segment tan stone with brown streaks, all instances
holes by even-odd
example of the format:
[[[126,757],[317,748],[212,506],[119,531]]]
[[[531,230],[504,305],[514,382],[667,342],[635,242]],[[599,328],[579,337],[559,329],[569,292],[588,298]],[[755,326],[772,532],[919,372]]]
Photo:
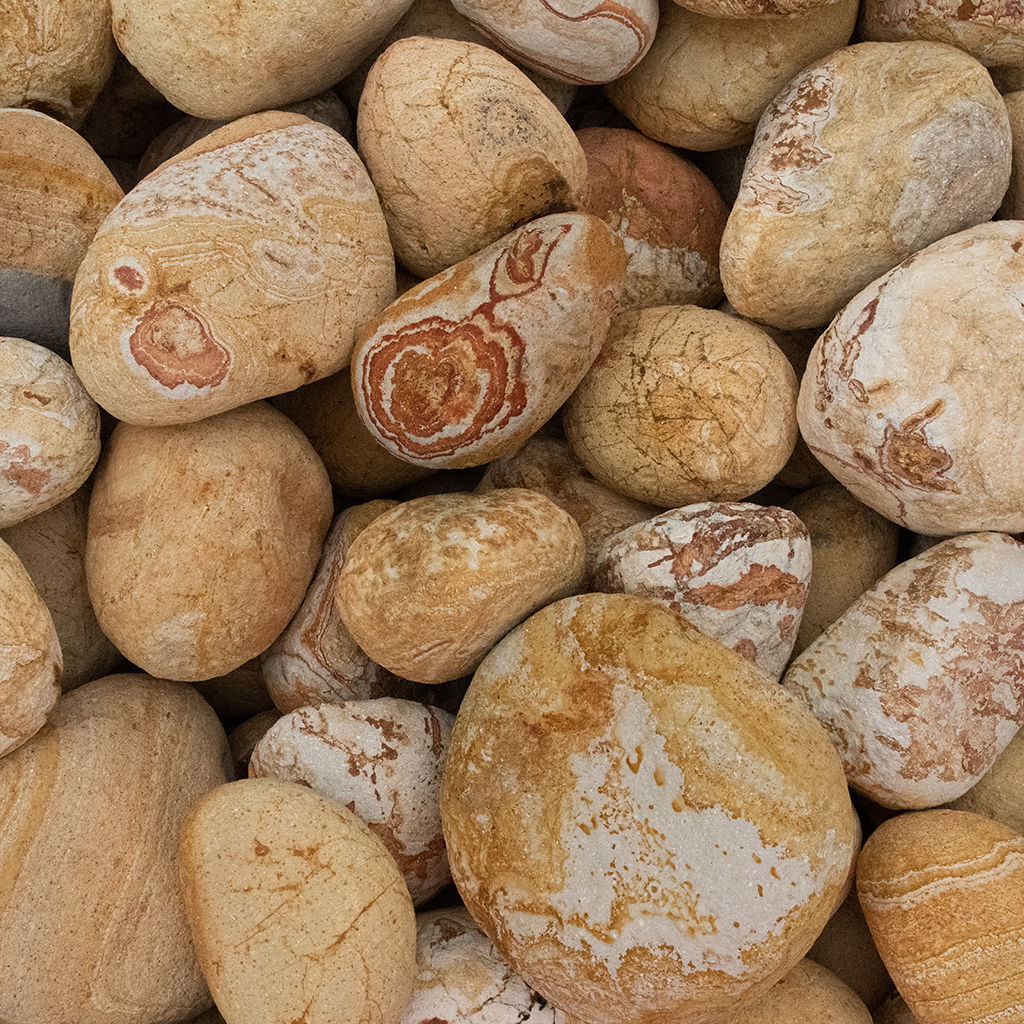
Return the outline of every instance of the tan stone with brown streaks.
[[[413,465],[397,458],[371,434],[360,418],[353,393],[350,373],[347,369],[293,391],[275,397],[272,404],[292,419],[307,436],[324,463],[335,489],[344,496],[358,500],[380,497],[428,476],[433,472],[430,468]]]
[[[870,282],[933,241],[989,220],[999,207],[1010,175],[1010,131],[1005,106],[983,66],[963,52],[936,42],[864,43],[843,49],[807,67],[778,94],[762,116],[722,241],[721,272],[726,294],[738,313],[783,329],[815,327],[829,322],[839,309]]]
[[[232,671],[267,648],[291,620],[312,578],[331,516],[330,485],[322,465],[297,426],[262,402],[193,424],[151,429],[120,424],[111,436],[95,478],[89,513],[86,568],[89,591],[102,629],[132,662],[166,678],[193,681],[209,679]]]
[[[303,786],[272,779],[248,779],[217,788],[194,805],[183,825],[180,850],[182,887],[196,951],[217,1006],[232,1024],[336,1024],[339,1018],[371,1024],[398,1024],[409,1002],[415,970],[415,917],[403,878],[383,843],[345,807]]]
[[[231,119],[305,99],[333,86],[360,62],[407,9],[410,0],[278,0],[271,4],[242,4],[234,0],[113,0],[113,30],[119,49],[169,101],[187,113],[200,118]]]
[[[1024,546],[1006,535],[990,533],[951,538],[895,568],[859,599],[794,662],[783,681],[788,689],[805,700],[822,722],[840,752],[851,786],[883,806],[898,809],[932,808],[968,791],[987,771],[1024,722]]]
[[[0,528],[10,527],[56,506],[74,493],[86,481],[100,455],[100,415],[95,403],[82,386],[71,366],[52,351],[24,339],[0,337]]]
[[[658,24],[658,0],[589,0],[567,4],[543,0],[453,0],[454,7],[496,42],[500,49],[531,67],[551,77],[582,85],[600,84],[622,77],[642,59],[653,42]]]
[[[357,643],[377,662],[402,677],[424,683],[446,682],[472,672],[493,645],[510,629],[540,607],[573,592],[583,581],[585,540],[574,519],[542,495],[527,490],[509,489],[477,494],[447,494],[414,499],[377,518],[353,541],[337,581],[336,599],[340,616]]]
[[[790,458],[796,439],[796,377],[788,360],[771,338],[756,326],[719,311],[690,306],[671,306],[623,313],[616,320],[606,346],[565,408],[563,423],[572,452],[598,480],[624,495],[664,507],[677,507],[705,500],[740,501],[769,483]]]
[[[593,589],[604,592],[636,594],[660,601],[712,637],[758,665],[768,675],[778,679],[785,668],[796,637],[811,577],[811,546],[807,530],[794,514],[781,508],[744,504],[707,502],[672,510],[625,530],[607,541],[594,573]]]
[[[413,273],[424,278],[440,272],[494,242],[520,224],[551,213],[577,208],[586,182],[586,159],[571,129],[556,108],[521,71],[493,50],[476,44],[421,36],[395,41],[370,69],[359,103],[357,123],[359,147],[382,201],[397,259]]]
[[[673,146],[700,151],[720,150],[752,140],[759,116],[779,89],[806,66],[847,43],[856,22],[858,0],[841,0],[789,18],[711,18],[686,9],[671,0],[662,0],[658,34],[646,57],[629,74],[605,87],[609,99],[648,137]]]
[[[591,214],[573,213],[547,216],[523,226],[470,258],[407,291],[364,329],[353,352],[352,383],[358,412],[374,437],[397,457],[417,465],[441,469],[477,466],[515,451],[556,413],[587,373],[608,335],[624,281],[626,261],[623,244],[608,225]]]
[[[965,51],[987,66],[1024,63],[1024,9],[1017,0],[865,0],[859,24],[860,37],[866,40],[897,41],[916,39],[929,40],[949,44]]]
[[[5,0],[0,17],[4,28],[0,38],[0,108],[29,108],[41,111],[75,128],[79,127],[110,73],[114,62],[115,48],[111,30],[110,5],[104,0],[62,0],[57,4],[41,0]]]
[[[556,437],[534,436],[515,453],[489,463],[477,490],[487,491],[499,488],[523,488],[543,494],[575,519],[583,532],[586,548],[586,578],[591,577],[602,547],[607,540],[627,527],[651,518],[661,511],[658,507],[633,500],[617,493],[592,477],[572,454],[566,442]]]
[[[798,494],[787,505],[804,523],[810,535],[813,571],[794,650],[798,655],[848,609],[850,605],[896,565],[899,541],[899,528],[861,503],[839,484],[826,484]]]
[[[318,569],[301,606],[289,625],[261,657],[261,664],[270,694],[279,710],[285,713],[310,705],[387,696],[394,677],[370,659],[348,632],[335,607],[335,593],[338,577],[349,550],[356,537],[378,516],[398,506],[396,501],[375,501],[343,510],[326,538]]]
[[[1020,970],[1020,949],[1024,942],[1024,837],[1001,823],[965,812],[936,810],[902,815],[883,823],[866,843],[857,867],[857,891],[878,948],[913,1017],[922,1024],[976,1024],[983,1021],[1018,1021],[1024,1014],[1024,977]]]
[[[936,242],[866,288],[848,304],[813,348],[797,408],[801,431],[813,453],[856,497],[886,517],[917,532],[937,536],[981,530],[1024,531],[1024,413],[1013,388],[1021,356],[1020,277],[1024,272],[1024,223],[1005,221],[982,225]]]
[[[136,187],[104,222],[80,267],[72,300],[71,351],[81,380],[103,407],[125,422],[152,425],[188,422],[289,390],[339,370],[348,363],[356,331],[395,296],[393,258],[380,205],[364,167],[352,147],[332,129],[298,115],[272,112],[244,118],[217,130],[166,162]]]
[[[439,801],[440,776],[454,718],[441,709],[391,697],[299,708],[276,722],[255,745],[249,765],[250,778],[274,778],[303,785],[346,806],[380,838],[400,869],[415,906],[427,902],[451,881],[440,818]]]
[[[728,210],[709,179],[696,166],[673,151],[633,130],[617,128],[585,128],[576,133],[587,159],[589,173],[586,198],[579,208],[604,219],[622,239],[627,253],[627,272],[621,305],[627,309],[690,304],[713,307],[723,297],[718,265],[720,243]]]
[[[549,605],[507,636],[479,667],[457,717],[442,784],[442,817],[453,875],[468,909],[517,973],[552,1004],[591,1024],[650,1024],[671,1019],[706,1024],[728,1020],[796,965],[845,895],[860,833],[837,755],[811,714],[757,668],[655,601],[628,595],[588,594]]]
[[[871,1014],[860,998],[835,974],[809,959],[803,959],[797,965],[753,1005],[736,1016],[732,1024],[871,1024]]]
[[[178,885],[178,832],[191,804],[228,777],[230,765],[225,735],[216,715],[191,688],[137,674],[111,676],[86,684],[62,698],[48,725],[16,752],[0,760],[0,967],[0,1019],[27,1024],[157,1024],[190,1019],[210,1006],[210,997],[196,957]]]
[[[19,558],[51,615],[63,656],[62,688],[65,692],[105,675],[119,662],[121,656],[100,629],[88,595],[85,571],[88,495],[83,488],[48,511],[1,531],[0,536]]]
[[[509,1024],[514,1020],[522,1024],[556,1024],[567,1019],[522,981],[500,955],[462,906],[422,913],[417,920],[417,973],[412,1002],[401,1024],[419,1024],[430,1020],[452,1024]]]

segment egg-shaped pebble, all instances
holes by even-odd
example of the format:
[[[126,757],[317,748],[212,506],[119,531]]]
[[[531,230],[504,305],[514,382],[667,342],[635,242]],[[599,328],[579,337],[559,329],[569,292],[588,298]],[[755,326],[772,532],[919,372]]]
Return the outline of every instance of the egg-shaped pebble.
[[[46,113],[74,128],[79,127],[111,72],[116,51],[112,34],[110,5],[104,0],[63,0],[53,8],[34,0],[11,0],[4,8],[3,31],[0,35],[0,108],[28,108]]]
[[[696,166],[670,149],[629,129],[592,127],[580,130],[577,136],[588,160],[587,196],[580,209],[601,217],[615,229],[626,248],[627,268],[622,300],[624,308],[643,308],[667,305],[714,306],[722,297],[718,260],[721,241],[728,210],[709,179]]]
[[[88,593],[85,571],[88,496],[83,489],[49,510],[2,531],[0,537],[17,555],[50,613],[59,641],[63,659],[62,687],[65,692],[109,673],[120,659],[120,655],[99,627]]]
[[[587,174],[584,153],[564,118],[524,73],[492,49],[472,43],[419,36],[396,41],[381,55],[370,70],[359,103],[357,122],[359,149],[380,195],[398,262],[422,278],[440,272],[494,242],[520,224],[544,215],[578,207]]]
[[[7,528],[53,507],[74,493],[88,478],[100,455],[100,415],[95,403],[83,387],[70,364],[48,349],[23,339],[0,337],[0,528]]]
[[[554,78],[584,85],[608,82],[629,72],[644,56],[654,40],[658,24],[658,0],[625,0],[611,4],[597,0],[587,0],[568,5],[529,0],[453,0],[454,7],[496,42],[499,48],[529,66]]]
[[[121,51],[172,104],[194,117],[229,119],[302,100],[333,86],[359,63],[407,9],[410,0],[306,0],[302,3],[239,4],[233,0],[112,0],[114,36]]]
[[[159,1024],[190,1019],[210,1006],[209,993],[194,952],[178,881],[178,833],[192,802],[227,779],[230,765],[225,736],[217,717],[192,688],[139,675],[117,675],[91,682],[63,697],[47,727],[13,754],[0,759],[0,808],[4,823],[0,840],[0,960],[0,1019],[27,1024]]]
[[[515,970],[550,1003],[591,1024],[639,1024],[653,1020],[727,1021],[741,999],[755,999],[797,964],[846,893],[860,834],[837,755],[813,717],[760,670],[657,602],[629,595],[590,594],[546,606],[500,642],[476,672],[456,721],[442,783],[442,817],[453,875],[469,911]]]
[[[558,1012],[516,975],[463,907],[424,912],[417,918],[417,971],[412,1001],[402,1024],[419,1024],[427,1019],[448,1024],[556,1024],[561,1018]]]
[[[672,146],[699,151],[715,151],[751,142],[759,116],[779,89],[806,66],[847,43],[856,22],[858,0],[843,0],[787,18],[711,18],[680,6],[672,0],[662,0],[658,33],[646,57],[630,73],[605,87],[609,99],[645,136]]]
[[[1009,181],[1011,142],[1006,107],[983,66],[960,50],[930,42],[862,43],[836,52],[804,69],[778,94],[762,116],[722,241],[721,272],[726,295],[739,313],[781,328],[809,328],[827,324],[841,307],[878,276],[935,240],[989,220],[998,209]]]
[[[0,110],[0,194],[4,196],[0,212],[0,335],[23,337],[67,355],[69,311],[72,283],[88,246],[101,222],[124,195],[102,160],[74,130],[35,110]]]
[[[1019,64],[1024,62],[1024,9],[1014,3],[973,2],[966,4],[959,0],[865,0],[859,24],[860,37],[866,40],[895,41],[922,39],[949,44],[966,51],[986,66]]]
[[[454,718],[439,708],[395,698],[381,698],[300,708],[279,719],[255,745],[248,769],[252,778],[275,778],[304,785],[346,806],[378,836],[395,859],[415,906],[426,902],[451,881],[440,820],[439,801],[440,776]]]
[[[605,343],[623,284],[626,260],[623,245],[607,224],[590,214],[553,215],[531,222],[461,263],[407,291],[365,328],[356,345],[352,362],[352,383],[358,412],[374,437],[391,453],[410,463],[441,469],[477,466],[515,451],[554,414],[581,381]]]
[[[525,488],[544,495],[574,518],[583,532],[586,548],[586,571],[589,580],[605,542],[625,528],[648,519],[661,511],[656,507],[624,496],[610,489],[591,476],[572,454],[565,441],[558,438],[537,435],[512,454],[489,463],[477,489],[483,491],[505,488]]]
[[[613,489],[635,499],[671,508],[706,500],[737,501],[749,496],[770,482],[790,457],[797,437],[795,407],[797,384],[793,368],[773,340],[756,326],[719,311],[690,306],[673,306],[625,312],[616,319],[606,345],[565,408],[563,423],[572,452],[594,476]]]
[[[381,514],[398,506],[398,502],[380,500],[349,508],[341,513],[327,536],[317,571],[298,611],[288,626],[261,657],[262,668],[269,692],[279,710],[286,712],[325,701],[363,700],[386,695],[393,676],[370,659],[349,634],[335,607],[335,593],[338,577],[351,545],[362,530]]]
[[[607,542],[596,565],[592,587],[601,592],[635,594],[659,600],[697,627],[750,660],[770,676],[778,678],[784,670],[795,641],[811,577],[811,546],[807,530],[794,514],[784,509],[750,504],[705,502],[673,510],[622,531]]]
[[[356,331],[394,297],[394,262],[379,202],[364,168],[352,147],[332,129],[299,115],[271,112],[239,120],[215,131],[165,163],[135,188],[106,220],[89,249],[76,280],[72,303],[71,348],[75,366],[87,388],[102,406],[124,422],[153,425],[192,421],[297,387],[347,366]]]
[[[370,657],[399,676],[424,684],[451,681],[472,672],[493,645],[511,628],[542,606],[574,592],[584,576],[584,544],[582,532],[573,518],[542,495],[523,489],[502,489],[479,494],[441,494],[407,502],[373,520],[353,541],[339,574],[335,591],[338,611],[349,632]]]
[[[376,1024],[399,1024],[410,1000],[415,969],[415,918],[409,894],[394,861],[379,839],[345,807],[305,787],[273,779],[249,779],[218,787],[193,805],[181,831],[181,886],[198,956],[216,1005],[232,1024],[337,1024],[339,1019]]]
[[[978,815],[948,810],[934,810],[898,816],[882,824],[866,843],[857,866],[857,890],[865,915],[882,957],[911,1013],[923,1024],[976,1024],[981,1021],[1018,1020],[1024,1005],[1024,976],[1021,972],[1019,948],[1024,934],[1024,837],[1007,826]]]
[[[195,423],[153,429],[120,424],[111,436],[95,478],[89,512],[86,553],[87,583],[100,625],[122,653],[135,664],[165,678],[194,681],[222,676],[263,652],[284,629],[297,610],[311,580],[330,521],[332,500],[326,472],[303,435],[286,417],[261,402]]]
[[[840,752],[851,786],[886,808],[911,809],[933,807],[962,795],[984,775],[1024,722],[1024,546],[1007,535],[990,533],[963,536],[944,541],[894,569],[862,596],[792,663],[783,683],[806,702],[823,723]]]
[[[1024,343],[1020,330],[1019,280],[1024,272],[1024,222],[1004,221],[979,226],[944,239],[911,257],[859,293],[836,318],[813,349],[800,390],[798,416],[801,432],[815,456],[859,499],[889,519],[920,533],[937,536],[985,530],[1024,531],[1024,411],[1013,385]]]
[[[809,959],[801,961],[783,978],[751,1005],[735,1016],[735,1024],[836,1024],[871,1024],[872,1019],[869,1010],[855,992],[832,972]]]

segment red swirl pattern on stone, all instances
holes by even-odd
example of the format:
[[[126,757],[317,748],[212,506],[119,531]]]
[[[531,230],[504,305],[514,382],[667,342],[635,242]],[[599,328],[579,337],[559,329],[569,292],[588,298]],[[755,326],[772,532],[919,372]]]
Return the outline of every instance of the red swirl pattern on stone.
[[[171,390],[186,384],[199,389],[212,388],[224,381],[231,364],[231,353],[214,338],[210,327],[198,313],[179,302],[160,300],[145,312],[130,338],[129,347],[132,358],[157,382]]]

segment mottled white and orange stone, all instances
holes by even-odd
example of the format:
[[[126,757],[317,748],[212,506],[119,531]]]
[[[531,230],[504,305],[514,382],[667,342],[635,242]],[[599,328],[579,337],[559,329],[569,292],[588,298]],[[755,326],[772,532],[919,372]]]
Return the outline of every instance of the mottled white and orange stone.
[[[378,442],[401,460],[438,469],[477,466],[515,451],[557,411],[584,377],[605,342],[624,282],[625,256],[622,243],[602,220],[589,214],[561,214],[535,220],[459,264],[410,289],[372,321],[358,338],[352,360],[352,385],[359,414]]]
[[[368,175],[351,145],[330,128],[299,115],[271,112],[239,120],[217,130],[158,167],[109,216],[91,244],[77,276],[72,301],[71,352],[84,385],[103,407],[123,421],[147,426],[189,422],[289,390],[342,369],[348,362],[357,330],[395,296],[394,263],[383,215]]]
[[[631,593],[661,601],[709,635],[756,663],[765,673],[776,678],[782,674],[795,643],[811,576],[811,543],[806,529],[795,514],[784,509],[747,504],[705,502],[673,510],[622,531],[607,542],[595,570],[593,584],[597,591]]]
[[[947,810],[934,810],[902,815],[883,823],[866,843],[857,867],[857,892],[879,951],[907,1006],[892,1006],[881,1019],[896,1024],[969,1024],[1024,1020],[1024,976],[1020,969],[1024,937],[1024,836],[1003,824],[973,813]]]
[[[784,678],[785,687],[805,701],[826,728],[842,757],[850,785],[883,806],[905,810],[933,807],[962,795],[986,773],[1024,722],[1024,546],[1007,535],[990,533],[952,538],[899,565],[860,598],[793,663]]]
[[[414,904],[425,903],[451,881],[439,812],[440,776],[454,718],[445,711],[430,706],[392,697],[300,708],[278,720],[256,744],[249,762],[250,778],[275,778],[304,785],[347,806],[380,838],[399,866]]]
[[[417,920],[417,970],[412,1001],[401,1024],[422,1024],[426,1021],[447,1024],[554,1024],[566,1019],[516,975],[462,906],[420,914]]]
[[[1011,141],[1006,107],[985,69],[966,53],[938,43],[916,41],[901,43],[863,43],[840,50],[804,69],[778,94],[762,115],[722,240],[721,273],[726,295],[739,313],[782,329],[811,328],[827,324],[841,307],[870,282],[933,241],[991,219],[1001,203],[1010,175]],[[892,142],[879,146],[882,135]]]
[[[865,0],[860,19],[860,37],[866,40],[893,41],[924,39],[949,44],[966,51],[987,66],[1024,64],[1024,8],[1014,0],[914,0]]]
[[[705,1024],[730,1019],[740,1000],[762,994],[798,962],[845,895],[860,835],[838,757],[812,715],[767,675],[657,602],[630,595],[590,594],[549,605],[509,634],[479,667],[456,721],[442,784],[442,817],[453,875],[469,911],[524,980],[552,1003],[593,1024],[648,1024],[673,1018]]]
[[[456,9],[496,42],[499,49],[532,68],[556,79],[583,85],[601,84],[621,77],[638,64],[653,43],[658,24],[659,8],[656,0],[533,0],[452,0]]]
[[[1024,223],[1001,220],[947,237],[914,255],[860,292],[836,318],[812,350],[796,407],[801,432],[813,454],[857,498],[891,520],[928,537],[987,530],[1014,532],[1024,531],[1024,456],[1019,442],[1024,430],[1024,412],[1014,383],[1022,355],[1020,281],[1024,268]]]

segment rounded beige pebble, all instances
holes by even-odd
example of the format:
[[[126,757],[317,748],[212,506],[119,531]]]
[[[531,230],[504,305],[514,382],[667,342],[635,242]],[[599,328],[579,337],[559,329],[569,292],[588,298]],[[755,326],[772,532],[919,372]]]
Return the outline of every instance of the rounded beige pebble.
[[[622,77],[642,59],[652,44],[658,24],[658,0],[623,0],[611,4],[598,0],[561,4],[530,0],[453,0],[454,8],[495,41],[499,49],[534,69],[554,78],[582,85],[600,84]]]
[[[863,43],[839,51],[805,69],[778,94],[762,116],[722,240],[721,275],[727,297],[740,314],[785,329],[816,327],[826,323],[860,290],[908,256],[936,240],[991,219],[1002,201],[1010,175],[1011,137],[1005,105],[983,66],[959,50],[936,42]]]
[[[861,597],[793,662],[783,681],[789,690],[804,700],[822,722],[842,756],[850,785],[886,808],[911,809],[933,807],[960,796],[981,779],[1024,722],[1024,546],[1006,535],[990,533],[951,538],[898,566]]]
[[[544,495],[574,518],[582,530],[586,547],[586,576],[590,579],[602,548],[607,540],[627,527],[651,518],[661,512],[659,508],[620,495],[592,477],[575,458],[564,441],[555,437],[533,436],[514,454],[493,461],[488,465],[478,488],[480,492],[503,488],[524,488]]]
[[[409,894],[392,857],[377,837],[345,807],[304,787],[271,779],[243,780],[217,788],[193,806],[181,831],[181,883],[197,954],[216,1004],[231,1024],[334,1024],[340,1020],[379,1024],[398,1024],[409,1003],[415,971],[415,918]]]
[[[686,306],[632,311],[620,314],[598,359],[564,408],[565,434],[574,454],[597,479],[624,495],[664,507],[677,507],[705,500],[737,501],[751,495],[770,482],[790,458],[797,436],[795,409],[797,383],[793,369],[777,345],[758,327],[718,311]]]
[[[520,70],[491,49],[472,43],[419,36],[395,41],[378,59],[370,70],[360,99],[357,123],[359,148],[381,199],[397,258],[412,273],[425,278],[437,274],[501,238],[518,225],[543,215],[578,208],[586,181],[586,158],[572,131],[557,109]]]
[[[876,1009],[892,990],[893,983],[877,951],[855,891],[851,892],[830,920],[807,954],[808,959],[826,968],[853,990],[870,1011]]]
[[[442,818],[453,876],[468,909],[524,981],[555,1005],[592,1024],[639,1024],[662,1019],[714,1024],[732,1017],[740,1000],[760,996],[799,961],[846,894],[860,834],[837,755],[811,714],[758,669],[657,602],[629,595],[590,594],[549,605],[507,636],[478,668],[456,720],[442,783]]]
[[[23,339],[0,337],[0,529],[8,528],[56,506],[77,491],[90,475],[100,455],[100,417],[98,408],[66,361],[46,348]]]
[[[586,198],[579,209],[603,218],[624,242],[628,262],[621,306],[627,309],[690,304],[714,307],[723,297],[717,260],[728,209],[710,181],[696,166],[666,147],[626,128],[585,128],[576,133],[587,159],[589,175]]]
[[[44,726],[61,693],[62,655],[59,640],[50,614],[24,566],[9,545],[0,540],[0,697],[0,756],[15,750]]]
[[[527,490],[509,489],[477,494],[444,494],[412,500],[378,517],[353,541],[338,578],[336,592],[337,610],[350,633],[371,658],[399,676],[422,683],[441,683],[470,674],[489,650],[510,629],[540,607],[574,592],[583,580],[585,540],[575,520],[542,495]]]
[[[379,497],[430,475],[433,470],[400,460],[383,446],[369,431],[360,418],[353,393],[350,373],[348,369],[274,398],[273,405],[294,421],[304,432],[323,461],[335,490],[345,497],[360,500]]]
[[[82,382],[105,409],[125,422],[154,425],[195,421],[260,398],[279,394],[339,370],[348,363],[356,331],[395,296],[393,258],[381,209],[368,175],[351,146],[332,129],[298,115],[272,112],[245,118],[218,129],[164,164],[136,187],[104,222],[81,265],[72,299],[71,351]]]
[[[299,606],[312,577],[331,516],[330,485],[322,465],[300,431],[281,414],[261,402],[192,424],[151,429],[120,424],[113,432],[96,475],[90,505],[86,553],[88,587],[100,625],[122,653],[135,664],[165,678],[198,681],[224,675],[263,652],[283,630]]]
[[[6,867],[0,878],[0,1019],[25,1024],[160,1024],[192,1018],[211,1004],[194,950],[178,884],[178,833],[192,802],[227,779],[230,763],[225,736],[217,717],[192,688],[135,674],[111,676],[84,685],[62,698],[48,726],[15,753],[0,760],[0,862]]]
[[[787,664],[796,637],[811,576],[811,544],[806,528],[793,513],[781,508],[747,504],[707,502],[672,510],[622,531],[607,542],[598,561],[593,578],[593,590],[610,593],[630,593],[660,601],[694,625],[754,663],[768,675],[779,679]]]
[[[410,0],[309,0],[242,5],[233,0],[113,0],[113,34],[122,53],[170,102],[183,111],[199,118],[230,119],[303,100],[333,86],[358,64],[408,8]]]
[[[983,815],[1001,822],[1024,834],[1024,733],[1018,732],[1001,753],[987,772],[972,788],[949,804],[951,808]]]
[[[37,0],[12,0],[3,7],[3,31],[0,35],[0,108],[29,108],[43,112],[75,128],[79,126],[98,95],[113,67],[115,50],[111,29],[110,5],[104,0],[63,0],[53,6]]]
[[[813,571],[794,650],[797,655],[806,648],[862,595],[897,564],[899,528],[860,502],[839,484],[826,484],[798,494],[787,504],[808,529],[811,542]]]
[[[1016,2],[1005,3],[994,0],[970,0],[969,4],[960,0],[865,0],[859,23],[859,34],[862,39],[883,41],[928,40],[949,44],[965,51],[987,66],[1024,63],[1024,9]]]
[[[1012,220],[1024,220],[1024,91],[1017,91],[1003,96],[1008,114],[1012,138],[1012,169],[1009,184],[1001,205],[999,213],[1001,219]]]
[[[734,1024],[844,1024],[871,1024],[872,1019],[869,1010],[855,992],[832,972],[808,959],[799,962],[793,969],[749,1007],[736,1016]]]
[[[354,640],[342,621],[335,605],[335,592],[341,568],[356,537],[381,514],[398,506],[398,502],[382,500],[348,508],[341,513],[327,536],[317,571],[298,611],[288,626],[261,657],[262,670],[272,699],[279,710],[286,713],[308,705],[349,700],[364,700],[388,695],[389,688],[396,682],[393,676],[370,659]]]
[[[788,18],[711,18],[686,9],[669,0],[662,0],[658,33],[645,59],[629,74],[605,87],[608,98],[645,136],[673,146],[698,151],[726,149],[752,141],[759,116],[778,90],[806,66],[848,43],[856,21],[859,0],[843,0]]]
[[[373,436],[395,456],[417,465],[442,469],[475,467],[515,451],[556,413],[587,373],[607,339],[624,281],[626,258],[622,242],[605,222],[585,212],[547,216],[523,226],[461,263],[409,290],[363,329],[352,356],[352,381],[357,410]]]
[[[483,934],[463,907],[430,911],[417,918],[417,971],[412,1002],[401,1024],[418,1024],[430,1020],[452,1024],[556,1024],[565,1018],[525,984],[502,959],[488,938]]]
[[[88,595],[85,568],[88,504],[88,496],[84,488],[51,509],[3,531],[0,535],[21,561],[51,615],[63,656],[62,688],[66,692],[109,673],[120,660],[120,654],[100,629]]]
[[[1019,948],[1024,936],[1024,837],[1003,824],[965,812],[938,810],[902,815],[883,823],[866,843],[857,867],[857,889],[865,915],[882,957],[911,1013],[923,1024],[975,1024],[980,1021],[1018,1020],[1024,1003],[1024,977],[1021,973]]]
[[[909,259],[855,296],[813,348],[800,391],[798,414],[801,432],[814,454],[853,495],[889,519],[922,534],[940,536],[984,530],[1024,531],[1024,411],[1012,386],[1021,356],[1019,282],[1024,270],[1024,224],[1013,220],[982,225],[941,240]]]
[[[454,717],[437,708],[392,697],[300,708],[277,721],[255,745],[248,769],[251,778],[274,778],[307,786],[347,807],[372,829],[395,859],[415,906],[427,902],[451,881],[440,818],[439,801],[440,777]]]

